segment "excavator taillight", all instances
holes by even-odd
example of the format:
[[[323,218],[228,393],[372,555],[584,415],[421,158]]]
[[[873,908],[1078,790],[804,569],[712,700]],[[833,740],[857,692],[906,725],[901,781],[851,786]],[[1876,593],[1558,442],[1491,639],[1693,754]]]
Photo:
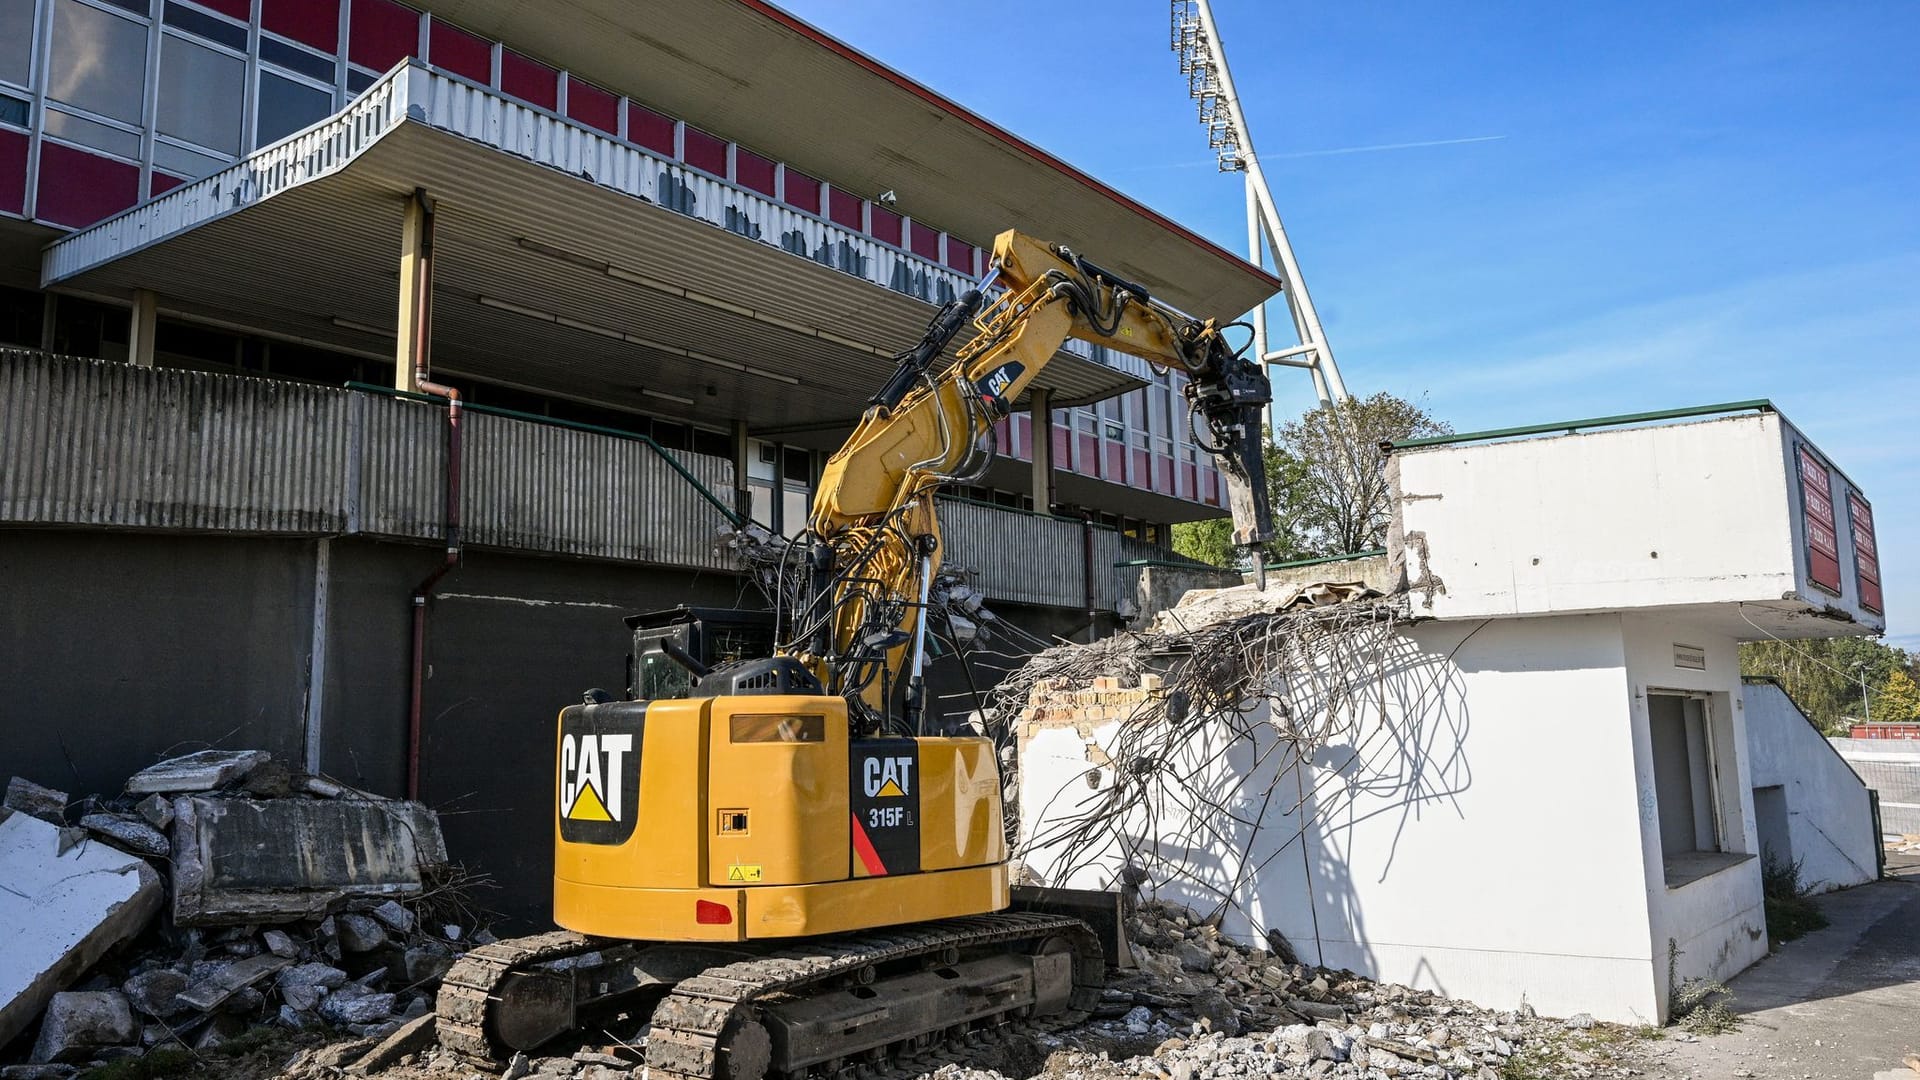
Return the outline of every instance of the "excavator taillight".
[[[696,900],[696,923],[706,925],[730,925],[733,920],[733,914],[729,906],[706,900]]]

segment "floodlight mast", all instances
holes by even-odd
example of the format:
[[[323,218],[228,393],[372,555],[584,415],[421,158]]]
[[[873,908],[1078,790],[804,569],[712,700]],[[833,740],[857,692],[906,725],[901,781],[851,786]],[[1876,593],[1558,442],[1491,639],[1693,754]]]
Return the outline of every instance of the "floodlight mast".
[[[1178,55],[1181,72],[1187,76],[1190,96],[1198,102],[1198,113],[1222,172],[1243,172],[1246,191],[1250,261],[1263,267],[1271,259],[1293,322],[1297,344],[1279,349],[1271,348],[1265,303],[1253,310],[1254,351],[1264,366],[1282,366],[1308,369],[1321,405],[1349,399],[1255,151],[1244,112],[1234,88],[1222,41],[1208,0],[1172,0],[1172,50]]]

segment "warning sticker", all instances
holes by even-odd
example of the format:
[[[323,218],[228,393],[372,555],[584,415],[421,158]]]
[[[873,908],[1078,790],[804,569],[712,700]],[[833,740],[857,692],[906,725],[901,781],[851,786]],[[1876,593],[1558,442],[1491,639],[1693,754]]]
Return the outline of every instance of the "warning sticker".
[[[759,864],[734,864],[729,866],[727,878],[728,883],[760,883],[763,879],[763,866]]]

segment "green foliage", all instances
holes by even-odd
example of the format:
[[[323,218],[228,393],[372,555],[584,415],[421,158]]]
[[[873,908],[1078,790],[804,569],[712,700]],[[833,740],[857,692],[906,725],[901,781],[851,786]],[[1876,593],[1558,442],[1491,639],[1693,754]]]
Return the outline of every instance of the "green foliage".
[[[1297,464],[1298,474],[1290,493],[1291,524],[1300,550],[1308,556],[1346,554],[1383,546],[1391,510],[1382,443],[1451,433],[1452,427],[1431,417],[1422,406],[1382,391],[1371,396],[1313,409],[1279,429],[1277,440],[1282,453]]]
[[[1674,939],[1670,938],[1668,964],[1669,1004],[1669,1022],[1697,1035],[1717,1035],[1737,1030],[1741,1019],[1729,1006],[1733,996],[1729,988],[1717,981],[1695,977],[1679,982],[1677,974],[1677,960],[1682,953]]]
[[[1874,721],[1879,722],[1912,722],[1920,719],[1920,687],[1905,668],[1897,668],[1890,673],[1874,701]]]
[[[1380,443],[1451,432],[1451,427],[1430,417],[1422,407],[1384,392],[1336,406],[1314,407],[1280,429],[1277,442],[1266,447],[1265,460],[1276,532],[1268,556],[1275,561],[1353,553],[1383,546],[1390,508]],[[1238,567],[1241,561],[1231,542],[1232,528],[1227,518],[1174,525],[1173,549],[1182,555],[1219,566]]]
[[[1770,944],[1776,946],[1827,926],[1830,922],[1810,898],[1811,887],[1803,884],[1800,876],[1801,862],[1781,860],[1768,856],[1763,865],[1763,894],[1766,923]]]
[[[1742,674],[1776,677],[1798,705],[1826,734],[1845,734],[1849,721],[1861,719],[1870,710],[1872,720],[1910,719],[1920,714],[1920,686],[1911,700],[1898,696],[1882,705],[1894,673],[1909,672],[1916,660],[1903,651],[1871,639],[1843,638],[1753,642],[1741,646]],[[1897,710],[1905,705],[1914,711],[1899,717]],[[1870,698],[1863,706],[1863,678]],[[1892,715],[1882,715],[1887,707],[1896,710]]]

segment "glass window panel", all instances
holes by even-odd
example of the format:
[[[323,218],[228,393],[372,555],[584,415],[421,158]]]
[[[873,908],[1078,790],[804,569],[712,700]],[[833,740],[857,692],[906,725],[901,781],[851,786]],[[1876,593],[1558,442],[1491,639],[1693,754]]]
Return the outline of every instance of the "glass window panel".
[[[30,101],[7,94],[0,94],[0,124],[7,124],[23,128],[27,126],[30,109]]]
[[[32,54],[35,0],[0,0],[0,79],[22,86],[29,85]]]
[[[137,133],[129,132],[54,109],[47,109],[45,131],[60,138],[128,158],[139,158],[140,137]]]
[[[357,97],[368,89],[380,77],[372,73],[350,68],[347,74],[347,86],[350,97]]]
[[[256,146],[265,146],[328,117],[333,112],[331,91],[308,86],[263,70],[260,75]]]
[[[263,61],[331,84],[335,73],[335,59],[262,35],[260,42],[260,56]]]
[[[165,35],[162,42],[158,94],[157,129],[160,133],[230,155],[238,155],[242,135],[245,60],[215,51],[180,37]]]
[[[71,0],[55,0],[53,36],[47,83],[48,95],[58,101],[133,124],[141,124],[146,55],[147,29],[142,25]]]
[[[789,538],[795,537],[808,526],[811,501],[810,495],[805,489],[787,488],[783,493],[783,510],[782,533]]]
[[[165,6],[163,20],[166,25],[187,31],[231,48],[244,51],[246,47],[248,31],[245,27],[169,0]]]
[[[151,6],[149,0],[104,0],[104,2],[132,13],[143,16],[149,16]]]
[[[218,158],[176,146],[157,139],[154,145],[154,164],[157,169],[178,176],[195,179],[209,175],[231,163]]]

